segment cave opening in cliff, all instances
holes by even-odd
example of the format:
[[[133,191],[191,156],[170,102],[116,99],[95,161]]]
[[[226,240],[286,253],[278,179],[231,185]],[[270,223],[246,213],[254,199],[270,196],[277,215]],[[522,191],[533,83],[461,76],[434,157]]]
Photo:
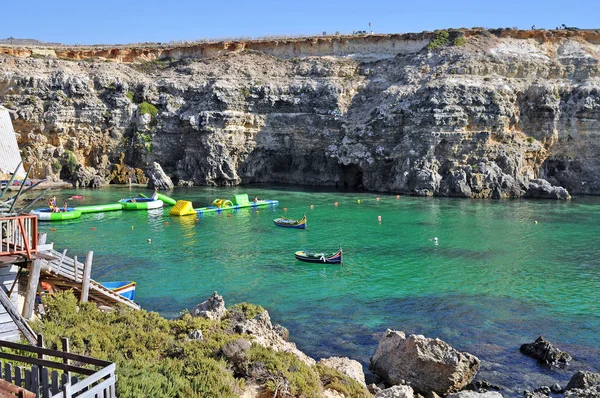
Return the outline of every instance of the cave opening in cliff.
[[[359,166],[352,164],[342,166],[342,176],[341,181],[343,188],[347,189],[364,190],[363,179],[363,173]]]

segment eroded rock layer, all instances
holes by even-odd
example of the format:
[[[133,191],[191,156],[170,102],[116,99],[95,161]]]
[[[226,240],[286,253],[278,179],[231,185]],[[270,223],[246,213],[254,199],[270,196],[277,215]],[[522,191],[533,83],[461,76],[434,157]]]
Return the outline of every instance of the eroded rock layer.
[[[386,192],[486,198],[517,197],[569,198],[569,194],[599,194],[600,146],[600,36],[597,32],[527,31],[451,31],[447,43],[431,50],[426,47],[437,34],[380,35],[296,42],[261,42],[143,50],[81,50],[0,49],[0,104],[14,111],[14,125],[25,160],[34,167],[36,175],[75,180],[78,169],[95,170],[94,185],[113,180],[116,165],[145,169],[156,161],[178,185],[229,185],[260,182],[346,187]]]

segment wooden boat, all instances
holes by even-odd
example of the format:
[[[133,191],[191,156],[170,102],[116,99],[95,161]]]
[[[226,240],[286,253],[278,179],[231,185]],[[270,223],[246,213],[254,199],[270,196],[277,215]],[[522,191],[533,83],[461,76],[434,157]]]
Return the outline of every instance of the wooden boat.
[[[298,260],[306,262],[314,263],[337,264],[342,264],[342,247],[337,252],[330,254],[320,252],[320,253],[313,252],[299,251],[295,252],[295,256]]]
[[[283,217],[275,219],[273,221],[276,226],[287,228],[302,229],[306,229],[307,223],[306,216],[305,214],[301,220],[290,219]]]
[[[135,292],[136,282],[130,281],[120,281],[118,282],[101,282],[101,285],[114,292],[117,293],[126,298],[133,301],[134,300]]]

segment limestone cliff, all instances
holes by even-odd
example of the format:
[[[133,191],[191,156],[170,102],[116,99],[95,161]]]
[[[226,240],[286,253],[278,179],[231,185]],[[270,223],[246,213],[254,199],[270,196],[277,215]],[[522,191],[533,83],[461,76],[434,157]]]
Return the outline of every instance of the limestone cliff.
[[[157,161],[178,184],[219,185],[265,182],[347,187],[386,192],[469,197],[540,197],[567,198],[570,194],[599,194],[600,148],[600,31],[567,31],[463,30],[431,33],[195,44],[187,46],[167,46],[96,48],[0,48],[0,103],[17,112],[14,124],[25,160],[35,166],[36,176],[46,175],[101,185],[101,181],[120,180],[110,173],[117,163],[143,169]]]

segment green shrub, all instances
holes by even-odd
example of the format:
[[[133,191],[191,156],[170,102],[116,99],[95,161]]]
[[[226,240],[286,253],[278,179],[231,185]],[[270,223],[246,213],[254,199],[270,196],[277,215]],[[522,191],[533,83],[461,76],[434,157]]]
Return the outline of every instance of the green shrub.
[[[259,314],[264,312],[266,310],[262,306],[244,302],[233,305],[229,310],[230,311],[240,310],[244,315],[246,319],[252,319]]]
[[[455,38],[452,44],[454,45],[452,46],[462,46],[466,44],[467,42],[465,38],[463,37],[459,37]]]
[[[434,39],[427,45],[428,50],[433,50],[445,45],[449,43],[449,34],[446,30],[442,30],[440,31],[436,31],[436,35]]]
[[[129,90],[126,94],[127,97],[132,103],[134,98],[134,93],[130,91]]]
[[[315,397],[320,397],[321,386],[318,374],[314,371],[306,364],[290,353],[282,352],[275,352],[257,344],[253,344],[249,352],[249,359],[253,366],[256,373],[260,371],[263,373],[258,375],[260,379],[269,380],[265,385],[268,390],[273,393],[282,387],[290,391],[281,391],[279,396],[285,396],[286,392],[292,396],[300,396],[308,398]]]
[[[334,390],[340,393],[344,396],[348,397],[363,398],[372,397],[372,395],[356,380],[345,375],[334,369],[325,366],[321,364],[317,364],[316,369],[319,375],[322,384],[325,388]]]
[[[153,105],[147,102],[141,102],[143,103],[139,104],[138,110],[142,115],[145,114],[149,114],[152,118],[156,116],[158,112],[158,109]]]
[[[69,150],[65,150],[66,156],[66,167],[69,172],[72,173],[77,169],[78,163],[78,162],[73,152]]]
[[[527,142],[531,144],[535,141],[535,138],[531,136],[530,136],[528,137],[527,138]]]
[[[46,312],[44,320],[31,324],[36,332],[43,333],[47,348],[61,348],[61,337],[69,338],[71,352],[117,362],[117,396],[130,397],[238,397],[245,382],[235,379],[226,362],[220,359],[218,353],[225,343],[240,336],[228,335],[220,329],[218,322],[186,316],[178,320],[168,320],[155,313],[118,306],[111,312],[100,312],[94,303],[79,303],[71,291],[46,296],[43,300]],[[187,334],[194,329],[201,329],[204,335],[204,341],[188,341]]]

